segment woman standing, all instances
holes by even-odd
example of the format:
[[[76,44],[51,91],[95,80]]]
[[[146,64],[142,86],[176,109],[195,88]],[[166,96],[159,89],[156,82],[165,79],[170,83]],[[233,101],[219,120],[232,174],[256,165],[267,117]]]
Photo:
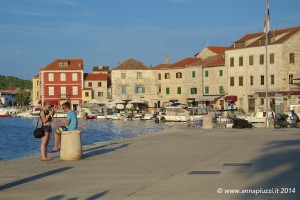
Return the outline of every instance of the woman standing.
[[[51,120],[52,122],[53,111],[51,110],[51,106],[50,102],[44,102],[43,107],[43,108],[40,113],[40,116],[42,121],[42,125],[44,129],[45,135],[42,139],[41,141],[41,145],[40,149],[41,153],[41,160],[43,161],[47,161],[52,160],[52,158],[47,156],[48,146],[50,139],[50,134],[52,133]]]

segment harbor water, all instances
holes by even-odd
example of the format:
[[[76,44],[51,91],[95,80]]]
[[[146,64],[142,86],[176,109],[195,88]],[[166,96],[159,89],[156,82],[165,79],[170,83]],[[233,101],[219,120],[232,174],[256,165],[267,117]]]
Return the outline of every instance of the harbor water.
[[[110,141],[116,139],[133,137],[138,135],[159,132],[169,128],[183,126],[183,123],[155,123],[151,120],[147,121],[133,120],[135,121],[113,120],[93,120],[79,119],[78,129],[82,131],[82,144],[85,145],[100,142]],[[33,130],[35,129],[37,118],[33,119],[14,117],[9,117],[7,118],[0,118],[0,129],[1,127],[0,136],[0,161],[14,159],[32,155],[40,154],[40,139],[33,138]],[[61,123],[65,119],[55,119],[52,124],[53,130],[55,129],[55,124]],[[50,150],[53,146],[53,134],[49,146]]]

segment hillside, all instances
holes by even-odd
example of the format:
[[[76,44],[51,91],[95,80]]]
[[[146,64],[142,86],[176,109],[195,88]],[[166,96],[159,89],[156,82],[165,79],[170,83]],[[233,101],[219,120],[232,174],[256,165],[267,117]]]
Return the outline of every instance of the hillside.
[[[32,89],[32,81],[30,80],[26,80],[20,79],[16,77],[12,76],[6,76],[0,75],[0,90],[4,90],[10,88],[30,89]]]

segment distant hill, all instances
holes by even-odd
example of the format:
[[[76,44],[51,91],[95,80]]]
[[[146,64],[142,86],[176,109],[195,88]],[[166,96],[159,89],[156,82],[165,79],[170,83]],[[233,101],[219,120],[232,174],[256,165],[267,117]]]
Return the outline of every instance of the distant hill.
[[[26,80],[20,79],[16,77],[12,76],[6,76],[0,75],[0,90],[4,90],[10,88],[30,89],[32,89],[32,81],[30,80]]]

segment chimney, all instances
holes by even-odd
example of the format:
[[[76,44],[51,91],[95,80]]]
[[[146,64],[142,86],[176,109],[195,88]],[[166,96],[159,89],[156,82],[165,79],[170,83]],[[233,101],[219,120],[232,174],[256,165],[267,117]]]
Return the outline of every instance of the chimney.
[[[165,56],[165,64],[169,64],[169,58],[167,54]]]

